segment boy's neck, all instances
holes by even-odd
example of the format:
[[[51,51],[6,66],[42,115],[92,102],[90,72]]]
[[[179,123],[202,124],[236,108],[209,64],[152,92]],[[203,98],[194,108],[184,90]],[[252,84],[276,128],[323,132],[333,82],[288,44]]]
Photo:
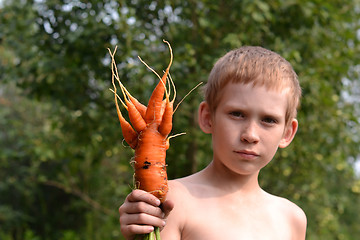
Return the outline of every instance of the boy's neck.
[[[256,194],[263,191],[260,187],[258,182],[258,178],[259,172],[249,175],[243,175],[232,172],[224,166],[217,166],[221,163],[216,164],[213,160],[205,169],[200,172],[201,176],[202,174],[205,179],[204,180],[208,182],[208,184],[218,188],[225,192],[232,193],[252,194]]]

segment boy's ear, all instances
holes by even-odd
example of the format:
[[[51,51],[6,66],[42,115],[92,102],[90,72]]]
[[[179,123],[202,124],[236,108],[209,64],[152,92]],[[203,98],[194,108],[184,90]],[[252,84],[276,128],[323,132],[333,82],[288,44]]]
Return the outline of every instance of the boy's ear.
[[[284,148],[288,146],[292,141],[297,131],[298,127],[298,121],[295,119],[293,119],[290,124],[288,124],[285,128],[284,133],[279,145],[280,148]]]
[[[210,108],[207,102],[204,101],[200,103],[198,113],[198,117],[199,125],[201,129],[204,133],[211,133],[212,131],[212,117],[211,113]]]

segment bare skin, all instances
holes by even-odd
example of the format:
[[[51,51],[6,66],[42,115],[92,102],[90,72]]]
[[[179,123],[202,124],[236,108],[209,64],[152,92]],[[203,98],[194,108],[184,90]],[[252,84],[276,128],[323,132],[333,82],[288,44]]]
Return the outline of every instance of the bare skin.
[[[284,148],[290,144],[297,130],[298,123],[294,118],[289,124],[285,126],[285,115],[287,100],[287,91],[277,92],[269,91],[263,87],[256,87],[240,84],[229,84],[222,90],[222,97],[216,112],[212,114],[206,102],[201,103],[199,110],[199,125],[204,132],[212,135],[213,147],[213,160],[205,169],[191,176],[169,182],[169,191],[167,199],[162,207],[163,211],[159,208],[159,202],[150,194],[137,190],[132,192],[120,209],[120,217],[121,231],[127,239],[133,239],[134,234],[150,232],[153,226],[163,227],[161,234],[163,239],[167,240],[226,239],[276,239],[301,240],[305,239],[306,227],[306,217],[304,213],[299,207],[287,200],[267,193],[260,188],[258,181],[259,171],[270,162],[279,147]]]
[[[240,191],[229,192],[225,189],[219,188],[201,181],[207,178],[211,181],[211,172],[212,164],[207,169],[189,177],[171,182],[171,188],[175,190],[168,196],[175,200],[175,207],[169,216],[165,227],[162,232],[163,239],[182,239],[255,239],[305,239],[306,218],[302,210],[288,200],[271,195],[258,188],[247,192]]]

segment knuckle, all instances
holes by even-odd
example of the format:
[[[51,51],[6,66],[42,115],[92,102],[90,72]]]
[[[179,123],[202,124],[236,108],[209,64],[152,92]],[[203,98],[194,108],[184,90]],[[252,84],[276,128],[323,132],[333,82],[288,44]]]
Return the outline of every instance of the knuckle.
[[[123,208],[124,208],[122,204],[119,208],[119,212],[120,216],[124,211]]]
[[[130,226],[125,224],[121,224],[120,227],[121,231],[128,232],[128,231],[130,227]]]
[[[144,194],[142,190],[136,189],[132,191],[130,195],[131,195],[132,198],[137,199],[138,199]]]
[[[136,205],[137,210],[140,212],[149,212],[149,208],[148,204],[147,204],[143,202],[138,202]]]
[[[126,224],[126,218],[124,216],[120,216],[119,219],[119,220],[121,227],[125,227],[126,226],[125,222]]]
[[[135,229],[133,225],[129,225],[129,226],[124,227],[126,232],[131,233],[135,232]]]
[[[127,235],[130,233],[131,233],[132,229],[131,231],[131,226],[122,226],[121,224],[120,228],[120,232],[121,230],[122,234],[126,236]]]
[[[137,213],[136,220],[138,223],[142,224],[146,223],[147,217],[147,215],[143,213],[139,213],[138,215]]]
[[[122,204],[119,208],[119,212],[120,216],[125,214],[129,212],[129,208],[131,205],[127,203]]]

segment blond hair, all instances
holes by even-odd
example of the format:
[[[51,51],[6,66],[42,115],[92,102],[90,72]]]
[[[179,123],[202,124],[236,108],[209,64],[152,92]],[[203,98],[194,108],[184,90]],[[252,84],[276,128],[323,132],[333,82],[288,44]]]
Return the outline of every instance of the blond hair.
[[[281,91],[287,89],[289,90],[288,95],[288,101],[285,119],[287,124],[292,119],[296,117],[298,108],[300,103],[301,94],[301,90],[297,76],[290,63],[278,54],[274,52],[260,47],[246,46],[231,51],[226,54],[217,61],[211,71],[207,82],[203,89],[205,100],[209,105],[212,112],[215,112],[221,96],[221,90],[229,83],[236,83],[251,84],[254,86],[264,86],[269,90]]]

